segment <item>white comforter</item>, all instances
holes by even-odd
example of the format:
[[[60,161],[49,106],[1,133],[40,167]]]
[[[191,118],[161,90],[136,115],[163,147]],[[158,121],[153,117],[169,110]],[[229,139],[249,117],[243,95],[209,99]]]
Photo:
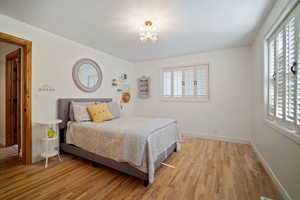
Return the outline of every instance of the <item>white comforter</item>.
[[[174,143],[178,144],[176,149],[180,150],[180,137],[175,120],[163,118],[153,118],[131,117],[129,118],[120,118],[101,123],[84,122],[78,123],[71,122],[68,124],[67,139],[67,144],[73,144],[83,149],[114,160],[120,162],[126,162],[134,166],[143,171],[147,171],[149,175],[149,181],[153,183],[155,170],[154,163],[158,156]],[[147,161],[146,166],[144,161]]]

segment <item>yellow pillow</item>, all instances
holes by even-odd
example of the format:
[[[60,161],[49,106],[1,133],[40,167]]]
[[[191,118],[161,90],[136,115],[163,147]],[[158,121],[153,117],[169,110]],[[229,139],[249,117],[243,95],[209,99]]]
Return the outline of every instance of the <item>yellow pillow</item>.
[[[92,106],[88,106],[88,110],[93,122],[102,122],[104,121],[113,119],[113,116],[109,110],[107,104],[105,103],[101,104],[99,104]]]

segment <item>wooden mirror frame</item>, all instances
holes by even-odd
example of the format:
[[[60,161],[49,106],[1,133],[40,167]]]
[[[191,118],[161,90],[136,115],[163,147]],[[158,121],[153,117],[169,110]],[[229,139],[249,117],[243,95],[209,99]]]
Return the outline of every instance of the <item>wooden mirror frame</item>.
[[[1,32],[0,33],[0,41],[1,41],[21,46],[23,49],[22,64],[23,62],[22,79],[22,88],[21,97],[23,101],[23,112],[21,113],[23,122],[22,129],[22,138],[23,136],[22,145],[22,162],[25,164],[32,164],[32,42],[24,39],[20,38]]]
[[[81,90],[85,92],[91,93],[97,91],[95,90],[99,89],[102,83],[103,78],[101,69],[99,65],[94,61],[92,59],[84,58],[79,60],[74,64],[72,72],[73,80],[76,86]],[[79,77],[78,73],[80,68],[83,64],[88,64],[92,65],[95,69],[97,73],[98,77],[97,83],[92,87],[91,88],[87,87],[83,84],[81,82],[79,79]]]

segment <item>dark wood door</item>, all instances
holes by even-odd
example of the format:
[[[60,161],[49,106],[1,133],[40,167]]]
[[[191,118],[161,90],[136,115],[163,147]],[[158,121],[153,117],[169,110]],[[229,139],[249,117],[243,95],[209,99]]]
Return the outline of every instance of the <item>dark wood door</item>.
[[[18,144],[18,148],[20,153],[21,143],[21,48],[6,55],[6,146],[10,146],[13,145]]]

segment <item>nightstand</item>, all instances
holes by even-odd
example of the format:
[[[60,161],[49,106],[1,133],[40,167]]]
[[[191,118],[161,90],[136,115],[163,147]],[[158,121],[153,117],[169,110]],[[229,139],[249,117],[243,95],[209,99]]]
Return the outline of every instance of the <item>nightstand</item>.
[[[62,160],[59,153],[59,135],[58,124],[62,122],[62,120],[54,120],[52,121],[44,121],[34,122],[37,124],[43,127],[44,129],[42,140],[44,146],[44,150],[41,154],[42,157],[45,158],[45,168],[47,168],[48,164],[48,158],[55,156],[57,156],[60,161]],[[50,138],[48,136],[48,131],[51,127],[56,133],[56,134],[54,137]]]

